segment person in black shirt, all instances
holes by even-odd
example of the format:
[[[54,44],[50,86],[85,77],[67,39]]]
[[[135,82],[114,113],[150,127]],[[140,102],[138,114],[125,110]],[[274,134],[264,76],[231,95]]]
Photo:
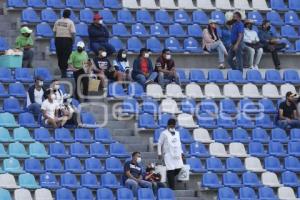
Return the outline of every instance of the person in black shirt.
[[[141,156],[140,152],[133,152],[132,155],[132,160],[126,162],[124,166],[124,172],[125,182],[125,186],[132,190],[135,196],[137,196],[137,191],[139,187],[152,189],[152,183],[144,180],[143,179],[142,173],[143,171],[141,164]]]
[[[171,57],[171,53],[169,49],[164,49],[162,52],[161,56],[157,58],[155,67],[155,71],[157,71],[158,75],[158,83],[162,86],[164,86],[169,83],[174,82],[178,84],[180,84],[178,76],[175,69],[175,63],[173,59]]]
[[[300,122],[298,118],[298,115],[296,106],[294,102],[294,98],[297,96],[291,92],[287,92],[286,95],[286,101],[280,103],[279,108],[279,115],[278,126],[281,128],[286,129],[295,128],[299,128],[300,126]]]

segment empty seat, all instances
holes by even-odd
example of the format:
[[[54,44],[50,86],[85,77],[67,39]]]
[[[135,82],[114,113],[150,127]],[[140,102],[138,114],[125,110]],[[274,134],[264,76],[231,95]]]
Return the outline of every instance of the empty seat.
[[[259,102],[260,106],[260,110],[265,113],[269,114],[273,114],[277,113],[277,110],[273,103],[270,99],[261,99]]]
[[[222,184],[220,184],[218,177],[215,173],[208,172],[204,174],[203,173],[202,180],[202,185],[200,186],[207,188],[214,189],[222,187]]]
[[[35,195],[35,200],[52,200],[53,198],[53,197],[50,190],[42,188],[40,189],[35,190],[34,197]]]
[[[294,142],[289,142],[288,145],[288,154],[294,156],[299,157],[300,155],[300,142],[296,141]]]
[[[34,130],[34,136],[35,140],[42,142],[54,142],[54,140],[52,136],[50,134],[48,130],[49,129],[43,128],[38,128]]]
[[[9,132],[8,129],[4,128],[5,127],[0,127],[0,131],[1,133],[0,138],[0,142],[7,143],[12,142],[14,141],[12,137],[11,137]]]
[[[230,143],[229,146],[229,153],[231,156],[238,157],[247,157],[248,155],[244,146],[242,143],[234,142],[232,143]]]
[[[127,200],[133,199],[133,194],[131,190],[127,188],[119,188],[117,191],[117,198],[120,199],[129,199]]]
[[[55,129],[55,140],[59,142],[69,143],[74,142],[74,138],[71,135],[71,131],[70,133],[69,129],[63,128],[59,128]]]
[[[4,112],[6,113],[0,113],[0,126],[7,127],[16,127],[20,126],[16,123],[14,116],[10,113]]]
[[[223,74],[221,70],[217,69],[212,69],[214,70],[209,70],[208,75],[208,80],[212,82],[221,83],[226,83],[229,81],[225,80],[225,79]]]
[[[156,128],[157,126],[155,121],[153,115],[152,115],[145,113],[140,115],[139,114],[138,124],[139,128],[150,128],[148,129]]]
[[[61,177],[61,186],[64,187],[71,189],[76,189],[80,187],[80,186],[75,175],[74,174],[66,173],[67,174],[62,174]]]
[[[211,19],[215,20],[217,23],[223,25],[225,22],[225,16],[223,12],[218,10],[214,10],[216,11],[211,12]]]
[[[142,10],[137,10],[136,15],[136,21],[141,23],[144,24],[153,24],[154,22],[154,20],[153,20],[151,15],[148,10],[144,9],[140,9]]]
[[[213,157],[209,157],[211,158],[207,158],[206,161],[206,168],[208,171],[219,172],[225,172],[226,170],[225,166],[223,165],[221,160],[219,158]]]
[[[232,140],[236,142],[247,143],[250,141],[250,138],[246,130],[239,127],[240,128],[233,129],[232,134]]]
[[[82,9],[84,7],[82,3],[81,4],[80,0],[66,0],[66,7],[68,7],[74,9]]]
[[[234,6],[236,9],[245,10],[250,10],[252,9],[249,4],[248,0],[234,0]]]
[[[70,152],[71,156],[73,156],[83,158],[88,157],[90,156],[88,150],[83,144],[79,143],[75,143],[71,144],[70,148]]]
[[[252,8],[256,10],[260,10],[265,11],[271,10],[268,6],[266,0],[252,0]]]
[[[261,96],[258,90],[257,86],[251,83],[250,83],[243,85],[243,94],[245,97],[254,98],[260,98]]]
[[[252,130],[252,140],[255,142],[268,143],[270,140],[270,138],[265,129],[259,128],[258,127]]]
[[[234,189],[232,189],[229,187],[221,187],[223,188],[219,188],[218,191],[218,199],[223,200],[230,199],[235,200],[236,198],[235,199],[235,194],[233,190]]]
[[[24,146],[24,145],[19,142],[17,142],[9,144],[8,151],[9,155],[13,157],[20,158],[28,158],[29,156]]]
[[[194,11],[192,16],[193,22],[199,24],[203,25],[207,25],[208,23],[209,18],[208,17],[206,13],[204,11],[200,10],[195,10],[197,11]]]
[[[179,85],[175,84],[168,84],[166,87],[166,95],[167,97],[176,98],[184,98],[185,96],[182,92],[181,87]]]
[[[157,84],[151,84],[147,85],[147,90],[146,88],[147,93],[147,97],[148,96],[155,98],[163,98],[164,96],[161,86]]]
[[[285,19],[285,23],[291,25],[296,26],[300,25],[300,20],[297,14],[293,11],[289,11],[285,13],[284,17]]]
[[[179,9],[175,11],[174,14],[174,21],[175,23],[186,24],[191,24],[191,20],[189,16],[185,10]]]
[[[33,199],[29,190],[25,189],[18,189],[14,191],[14,199],[16,200],[20,200],[24,199],[29,200],[33,200]]]
[[[35,121],[33,114],[28,112],[24,112],[26,113],[20,113],[19,116],[19,124],[24,127],[29,128],[38,128],[39,126]]]
[[[27,23],[39,23],[41,20],[37,13],[36,12],[33,8],[27,8],[23,10],[22,13],[21,17],[21,21]]]
[[[73,196],[72,191],[66,188],[61,188],[57,190],[56,191],[56,199],[59,200],[68,199],[73,200],[74,198],[74,194]]]
[[[69,156],[66,151],[64,144],[56,142],[57,143],[51,143],[49,147],[49,152],[51,156],[59,157],[60,158],[64,158],[69,157]]]
[[[15,81],[13,76],[12,75],[11,70],[8,68],[1,68],[0,71],[0,80],[1,82],[10,83]]]
[[[139,39],[136,37],[132,37],[128,39],[127,43],[128,51],[137,52],[139,52],[142,47],[142,43],[141,43],[140,39]]]
[[[289,25],[284,25],[286,26],[282,26],[281,29],[281,36],[289,39],[297,39],[299,38],[299,34],[296,32],[295,28]]]
[[[254,25],[261,25],[263,21],[263,18],[261,14],[259,13],[261,12],[256,11],[252,11],[248,13],[248,18],[252,20],[254,20],[252,21],[256,24]]]
[[[170,49],[171,53],[172,52],[178,53],[183,51],[183,49],[178,40],[174,37],[171,37],[165,40],[165,47],[169,49]]]
[[[86,188],[79,188],[81,189],[77,189],[76,192],[76,199],[80,200],[89,199],[93,199],[93,194],[91,190]]]
[[[13,175],[11,174],[5,173],[7,174],[0,174],[0,186],[1,188],[10,189],[16,189],[20,187],[16,184],[16,181]]]
[[[45,169],[50,172],[57,173],[63,173],[65,170],[63,168],[61,161],[53,157],[46,159],[45,162]]]
[[[143,24],[139,23],[135,23],[137,24],[132,25],[131,31],[131,35],[135,36],[144,37],[148,37],[149,35],[147,31],[146,30],[146,29]]]
[[[216,122],[215,117],[213,117],[212,113],[201,113],[197,115],[198,125],[205,128],[216,128],[217,126]]]
[[[184,113],[180,114],[179,114],[177,118],[178,123],[178,127],[179,126],[186,128],[194,128],[198,127],[195,122],[192,115]]]
[[[45,188],[54,189],[58,189],[60,186],[60,184],[57,179],[55,175],[51,173],[50,173],[46,172],[48,173],[42,174],[40,176],[40,183],[41,187]]]
[[[176,9],[178,8],[175,4],[174,0],[159,0],[159,1],[160,8],[167,9]]]
[[[231,98],[242,98],[242,95],[240,94],[238,86],[232,83],[227,83],[229,84],[225,84],[223,89],[224,95],[225,96]]]
[[[109,9],[106,8],[101,10],[100,9],[99,13],[102,17],[103,18],[103,22],[106,24],[113,24],[117,23],[117,21],[113,14]]]
[[[289,84],[284,84],[280,86],[280,93],[282,97],[286,97],[286,93],[288,92],[297,93],[294,85],[287,83]]]
[[[297,199],[295,194],[293,188],[289,187],[279,187],[278,190],[278,198],[283,199],[287,199],[285,200],[292,199]]]
[[[284,163],[285,169],[290,170],[288,171],[299,172],[300,170],[300,162],[298,158],[291,156],[287,156],[289,157],[285,157],[285,159]]]
[[[84,173],[85,171],[85,170],[81,164],[80,160],[74,157],[72,157],[65,160],[65,170],[72,173]]]
[[[173,19],[171,19],[167,11],[163,9],[161,9],[156,11],[155,12],[155,20],[157,23],[166,24],[171,24],[173,23]]]
[[[264,149],[263,144],[258,142],[252,142],[250,143],[249,144],[249,154],[253,156],[259,157],[263,157],[267,156],[267,154]]]
[[[227,172],[223,174],[223,182],[224,186],[236,188],[240,188],[242,185],[241,181],[237,174],[235,173],[229,172]]]
[[[20,128],[16,128],[13,130],[14,140],[16,141],[23,142],[27,143],[25,142],[34,142],[33,138],[31,137],[29,132],[28,129],[21,127]],[[6,132],[3,133],[6,135]]]
[[[162,102],[160,106],[160,111],[163,113],[169,113],[173,114],[180,113],[182,112],[180,111],[176,102],[174,99],[167,98],[167,99],[162,100]]]
[[[220,88],[218,87],[219,86],[213,83],[208,83],[210,84],[206,84],[204,88],[205,94],[207,97],[214,98],[221,98],[223,97],[221,93]]]
[[[157,9],[159,8],[156,4],[155,0],[140,0],[140,6],[141,8],[150,9]]]
[[[263,168],[261,163],[259,159],[255,157],[249,157],[245,159],[245,166],[246,170],[256,172],[264,172],[265,170]]]
[[[243,185],[245,186],[252,187],[261,187],[262,185],[256,173],[250,172],[246,172],[244,173],[243,173],[242,177],[243,181]]]
[[[270,3],[271,8],[275,10],[283,11],[287,11],[288,9],[287,5],[285,4],[283,0],[271,0]]]
[[[118,11],[117,15],[118,21],[118,22],[127,24],[131,24],[135,23],[135,19],[134,18],[129,10],[124,8],[124,9]]]
[[[286,130],[284,130],[280,128],[274,128],[276,129],[272,129],[271,133],[272,137],[272,141],[280,142],[282,143],[286,143],[290,140],[289,139],[285,131]]]
[[[199,45],[198,41],[195,39],[191,37],[188,38],[187,37],[184,41],[184,45],[183,46],[184,50],[192,53],[197,53],[202,52],[202,48]]]
[[[280,96],[277,89],[275,85],[268,83],[266,84],[264,84],[262,88],[262,93],[264,97],[271,98],[279,98]]]
[[[219,126],[225,128],[235,128],[236,126],[235,127],[235,122],[233,121],[231,116],[228,114],[224,113],[220,113],[218,117],[217,118],[217,126]]]
[[[53,77],[48,68],[38,67],[34,69],[34,77],[40,77],[44,80],[43,81],[47,82],[51,82],[53,79]]]
[[[285,70],[283,74],[284,80],[286,82],[293,84],[299,84],[300,82],[299,74],[298,73],[296,70]]]
[[[57,14],[56,14],[52,8],[45,8],[47,9],[43,9],[41,13],[41,20],[44,22],[50,23],[54,23],[58,18]]]
[[[284,23],[278,12],[277,12],[273,10],[273,11],[268,12],[266,16],[267,17],[267,21],[268,19],[272,25],[280,26],[284,25]]]
[[[21,166],[19,161],[14,158],[7,158],[9,159],[4,159],[3,164],[3,170],[8,173],[24,173],[23,168]]]
[[[215,2],[216,8],[224,10],[231,10],[232,8],[232,7],[229,0],[216,0]]]
[[[289,2],[289,8],[296,11],[300,11],[300,5],[299,1],[295,0],[291,0],[287,1]]]
[[[10,95],[16,97],[21,98],[25,98],[26,96],[26,92],[23,84],[21,83],[13,83],[9,84],[9,86],[8,91]]]
[[[47,7],[49,7],[57,9],[63,9],[65,8],[65,4],[60,0],[47,0],[46,5],[47,3]]]
[[[115,9],[119,9],[123,6],[121,5],[119,0],[104,0],[103,3],[104,7],[107,8]]]
[[[282,173],[281,176],[281,181],[283,185],[291,187],[298,187],[299,185],[299,181],[296,173],[288,171],[286,171]]]
[[[156,24],[150,26],[150,33],[152,36],[161,37],[167,37],[168,35],[168,34],[165,29],[161,24],[156,23]]]
[[[121,187],[119,182],[117,180],[116,176],[114,174],[106,173],[107,174],[102,174],[101,177],[101,185],[104,187],[112,189],[117,189]]]
[[[272,172],[281,172],[283,171],[283,167],[280,163],[279,159],[278,158],[273,156],[268,156],[270,157],[266,157],[265,160],[265,169]]]
[[[162,51],[162,46],[160,42],[157,38],[153,37],[152,37],[148,39],[147,38],[146,44],[147,48],[151,50],[151,52],[157,53]]]
[[[247,83],[247,81],[243,79],[243,75],[241,71],[237,70],[229,70],[227,73],[227,79],[230,83],[231,82],[239,84]]]
[[[129,157],[129,155],[124,145],[120,143],[114,143],[110,144],[110,155],[113,156],[121,158],[125,158]]]
[[[206,148],[203,144],[198,142],[195,142],[191,144],[190,147],[190,152],[191,156],[194,156],[202,158],[209,157],[209,154]]]
[[[139,6],[136,0],[122,0],[122,4],[124,8],[134,9],[138,9],[139,7]]]
[[[276,174],[272,172],[264,172],[263,174],[262,172],[261,178],[262,182],[265,186],[274,187],[281,187],[281,185]]]
[[[191,172],[196,173],[201,173],[206,171],[201,162],[200,159],[193,157],[191,158],[187,158],[186,162],[189,166],[190,164],[191,170]]]
[[[221,143],[214,142],[216,143],[211,143],[209,146],[209,150],[211,155],[218,157],[228,157],[228,155],[223,144]]]
[[[40,158],[40,159],[44,158],[48,158],[49,157],[48,152],[47,152],[45,147],[42,143],[38,142],[34,142],[36,143],[31,143],[29,146],[29,153],[31,157]]]
[[[123,173],[124,169],[123,170],[123,166],[121,162],[118,158],[110,157],[111,158],[107,158],[105,162],[106,170],[107,172],[116,173]]]
[[[205,129],[201,128],[198,128],[193,130],[193,134],[194,140],[202,143],[211,143],[215,141],[211,139],[209,132]]]
[[[245,168],[242,162],[239,158],[233,157],[229,157],[231,158],[227,158],[226,161],[226,169],[230,171],[237,172],[244,172],[245,170]]]
[[[105,170],[100,161],[100,160],[93,157],[91,158],[89,158],[85,160],[85,169],[90,172],[92,173],[96,173],[96,174],[105,172]]]
[[[185,90],[185,95],[188,97],[196,99],[201,98],[205,97],[204,96],[202,92],[201,88],[198,84],[194,83],[189,83],[191,84],[187,84]]]
[[[20,113],[24,111],[23,107],[22,109],[19,101],[19,100],[13,97],[8,98],[4,99],[3,104],[3,109],[5,112],[14,113]]]
[[[181,101],[181,108],[182,112],[191,114],[195,113],[196,109],[196,103],[194,99],[183,99],[185,100]]]
[[[254,190],[255,189],[253,189],[249,187],[241,187],[239,190],[239,196],[240,200],[244,200],[251,199],[256,200],[257,198],[257,196]]]
[[[19,186],[24,188],[31,189],[36,189],[40,188],[40,187],[36,181],[34,176],[32,174],[27,173],[19,175],[19,180],[18,178],[19,184]]]
[[[226,99],[224,99],[220,101],[220,112],[222,112],[230,114],[235,114],[237,113],[237,109],[235,104],[233,100],[228,98]]]
[[[85,7],[87,8],[98,9],[102,8],[102,5],[100,4],[100,0],[86,0],[84,1],[85,3]]]

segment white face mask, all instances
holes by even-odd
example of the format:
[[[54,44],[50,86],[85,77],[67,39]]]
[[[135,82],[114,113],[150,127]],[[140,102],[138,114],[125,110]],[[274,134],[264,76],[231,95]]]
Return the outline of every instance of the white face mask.
[[[141,163],[142,160],[141,157],[138,157],[137,159],[137,163]]]
[[[170,60],[171,59],[171,55],[169,54],[167,54],[166,57],[167,60]]]
[[[102,52],[101,55],[102,57],[106,57],[107,56],[107,52]]]
[[[99,20],[99,24],[103,24],[103,20]]]
[[[122,58],[126,58],[127,56],[124,52],[122,55]]]
[[[174,128],[169,128],[170,133],[171,132],[175,132],[177,130]]]
[[[54,87],[55,90],[57,90],[61,87],[60,86],[59,84],[55,84]]]
[[[43,86],[43,81],[39,81],[38,85],[41,87]]]
[[[72,103],[72,99],[70,97],[68,100],[67,98],[67,103],[70,104]]]
[[[144,56],[145,58],[149,58],[150,54],[149,56],[149,53],[145,53]]]
[[[56,96],[55,94],[51,94],[50,98],[52,99],[50,100],[53,100],[57,97]]]

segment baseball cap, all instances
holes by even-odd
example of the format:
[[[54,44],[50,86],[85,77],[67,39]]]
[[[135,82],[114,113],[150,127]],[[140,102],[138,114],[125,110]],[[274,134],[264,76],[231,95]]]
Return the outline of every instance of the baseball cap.
[[[247,24],[254,24],[254,20],[250,19],[246,19],[244,23]]]
[[[33,31],[26,26],[24,28],[23,26],[20,30],[21,34],[27,33],[31,34],[29,33],[33,33],[31,32]]]
[[[84,42],[82,41],[77,42],[77,45],[75,46],[79,47],[84,48],[85,46]]]
[[[294,93],[290,91],[286,93],[286,98],[292,96],[293,97],[297,97],[297,94],[294,94]]]
[[[209,24],[217,24],[217,21],[213,19],[210,19],[209,22]]]
[[[102,19],[102,16],[98,13],[96,13],[93,18],[93,20],[98,20]]]

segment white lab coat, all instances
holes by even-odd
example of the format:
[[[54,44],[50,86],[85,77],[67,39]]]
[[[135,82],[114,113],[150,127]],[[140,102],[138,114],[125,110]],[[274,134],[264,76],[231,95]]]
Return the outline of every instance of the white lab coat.
[[[166,128],[166,130],[162,132],[159,138],[158,143],[158,155],[163,155],[164,160],[167,170],[172,170],[182,168],[184,164],[183,163],[182,156],[181,156],[183,152],[182,150],[179,132],[175,130],[175,134],[173,136]]]

